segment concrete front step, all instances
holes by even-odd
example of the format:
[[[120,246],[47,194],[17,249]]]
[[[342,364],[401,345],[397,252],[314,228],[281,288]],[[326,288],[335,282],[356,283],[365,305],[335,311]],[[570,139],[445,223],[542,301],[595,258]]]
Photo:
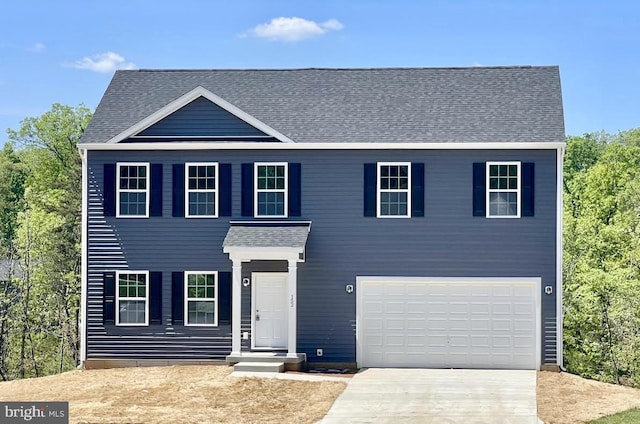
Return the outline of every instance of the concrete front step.
[[[234,365],[234,371],[247,372],[262,372],[279,373],[284,371],[285,366],[284,362],[239,362]]]

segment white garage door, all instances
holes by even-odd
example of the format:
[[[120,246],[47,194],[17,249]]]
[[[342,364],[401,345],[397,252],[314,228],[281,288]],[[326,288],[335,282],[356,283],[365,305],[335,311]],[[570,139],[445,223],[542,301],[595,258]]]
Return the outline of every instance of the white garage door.
[[[357,277],[357,361],[359,367],[416,367],[449,368],[538,369],[540,362],[540,278],[465,278]]]

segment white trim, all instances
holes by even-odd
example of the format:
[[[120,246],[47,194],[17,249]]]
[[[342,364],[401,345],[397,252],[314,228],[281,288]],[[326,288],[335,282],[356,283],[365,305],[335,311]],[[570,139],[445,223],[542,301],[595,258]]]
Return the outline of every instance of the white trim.
[[[206,89],[201,86],[199,86],[179,97],[157,111],[108,140],[107,143],[114,144],[135,135],[151,126],[169,115],[200,97],[204,97],[257,129],[285,143],[293,143],[293,141],[279,132],[225,100]]]
[[[411,192],[412,188],[411,173],[411,162],[377,162],[376,171],[376,217],[379,218],[389,219],[406,218],[411,218]],[[408,189],[383,189],[380,187],[381,177],[381,166],[408,166]],[[407,215],[381,215],[381,192],[387,192],[406,193],[407,197]]]
[[[557,365],[563,368],[563,272],[563,162],[565,149],[560,147],[557,151],[556,192],[556,250],[556,338],[556,351]]]
[[[535,348],[536,362],[536,369],[540,369],[541,365],[542,347],[542,328],[541,293],[542,279],[539,277],[516,277],[512,278],[506,277],[419,277],[386,276],[356,276],[356,363],[359,367],[363,360],[363,338],[361,333],[363,305],[363,299],[359,287],[368,282],[378,282],[382,281],[387,282],[418,283],[441,282],[469,282],[507,284],[528,284],[535,283],[537,287],[536,294],[536,344]]]
[[[256,316],[256,280],[261,276],[281,276],[288,284],[288,273],[284,272],[252,272],[251,275],[251,350],[266,350],[270,351],[275,350],[287,350],[289,338],[287,336],[287,346],[281,346],[275,347],[263,346],[255,347],[256,333],[255,328]],[[285,299],[285,305],[287,304],[286,299]]]
[[[218,321],[219,301],[218,295],[219,291],[218,286],[218,271],[184,271],[183,285],[184,295],[184,306],[183,304],[184,318],[183,322],[185,326],[198,327],[218,327]],[[188,298],[188,275],[214,275],[214,298]],[[204,302],[214,302],[214,324],[192,324],[188,322],[188,305],[189,301]]]
[[[287,339],[287,357],[297,357],[297,275],[297,261],[292,260],[288,260],[287,289],[287,297],[286,304],[288,308],[287,325],[288,330]]]
[[[115,326],[149,326],[149,294],[150,290],[149,271],[129,270],[120,270],[116,271],[115,280],[116,299],[115,300]],[[120,323],[120,311],[119,278],[121,274],[141,274],[145,275],[145,282],[146,286],[145,291],[145,297],[122,297],[126,300],[138,301],[143,300],[145,301],[145,323]]]
[[[235,259],[232,259],[232,315],[231,317],[232,355],[241,355],[241,309],[242,311],[241,302],[241,276],[242,266],[241,262]]]
[[[288,170],[288,162],[254,162],[254,175],[253,179],[254,189],[254,218],[288,218],[288,177],[289,179]],[[258,168],[263,166],[276,166],[274,167],[283,166],[284,168],[284,189],[258,189]],[[258,204],[258,196],[259,192],[270,193],[278,193],[283,192],[283,215],[259,215],[258,212],[259,205]]]
[[[150,187],[151,183],[150,172],[150,162],[118,162],[116,165],[116,218],[149,218],[150,202]],[[120,212],[120,195],[121,191],[120,186],[120,170],[121,166],[146,166],[146,187],[144,190],[138,189],[125,189],[124,192],[135,193],[145,193],[145,215],[122,215]]]
[[[82,180],[81,178],[82,190],[81,231],[81,289],[80,312],[80,328],[78,330],[80,334],[80,365],[82,366],[87,358],[87,323],[88,269],[88,175],[88,151],[84,151],[80,150],[82,169]]]
[[[185,189],[185,218],[218,218],[219,210],[219,162],[185,162],[185,175],[184,179]],[[215,189],[189,189],[189,166],[215,166]],[[191,215],[189,212],[189,196],[190,192],[197,193],[205,193],[214,192],[214,213],[211,215]]]
[[[390,150],[522,150],[555,150],[566,146],[565,142],[473,142],[469,143],[445,142],[441,143],[433,142],[385,142],[381,143],[363,142],[339,143],[318,142],[300,143],[254,142],[228,142],[224,143],[208,142],[172,141],[174,142],[126,143],[121,144],[105,143],[78,143],[78,148],[84,150],[146,150],[150,151],[161,150]]]
[[[487,161],[485,165],[485,180],[486,212],[486,218],[497,219],[506,219],[521,218],[521,161]],[[506,166],[517,165],[517,190],[507,188],[505,189],[490,189],[490,167],[493,166]],[[490,215],[490,193],[493,192],[511,193],[515,192],[517,195],[517,211],[516,215]]]

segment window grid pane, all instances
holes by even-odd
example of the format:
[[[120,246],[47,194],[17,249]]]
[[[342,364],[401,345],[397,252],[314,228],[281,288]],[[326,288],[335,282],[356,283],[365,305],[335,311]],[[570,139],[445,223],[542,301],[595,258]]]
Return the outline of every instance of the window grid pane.
[[[210,165],[188,165],[187,178],[187,202],[188,216],[216,216],[216,193],[217,189],[216,170],[217,165],[212,164]]]
[[[215,325],[215,308],[216,310],[215,287],[216,283],[215,274],[209,273],[201,273],[195,274],[191,273],[187,275],[187,295],[186,304],[187,314],[187,323],[191,325]]]
[[[119,214],[122,216],[146,216],[147,210],[147,165],[120,165],[119,170],[119,187],[120,191],[119,200]]]
[[[409,216],[408,205],[409,177],[409,165],[382,165],[379,167],[380,209],[380,216]]]
[[[518,165],[514,164],[489,164],[489,184],[488,188],[489,196],[489,216],[518,216],[518,193],[519,189],[518,182]]]
[[[119,301],[118,310],[119,324],[145,324],[146,318],[146,311],[147,281],[146,274],[138,273],[121,273],[118,277],[118,289]]]
[[[257,195],[257,216],[285,216],[286,173],[284,165],[259,165],[257,168],[257,183],[256,187]]]

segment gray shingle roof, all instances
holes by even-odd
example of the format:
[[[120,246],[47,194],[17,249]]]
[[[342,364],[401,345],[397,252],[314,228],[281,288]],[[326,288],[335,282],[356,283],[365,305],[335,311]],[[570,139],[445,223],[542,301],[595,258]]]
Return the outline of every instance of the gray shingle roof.
[[[304,249],[309,232],[309,225],[285,225],[281,226],[231,225],[223,242],[223,248],[234,247],[263,247],[267,248],[282,247],[298,248],[302,251]]]
[[[82,143],[103,143],[195,88],[201,86],[297,142],[563,142],[565,137],[559,70],[557,66],[525,67],[415,68],[250,70],[122,70],[116,72],[82,139]]]

